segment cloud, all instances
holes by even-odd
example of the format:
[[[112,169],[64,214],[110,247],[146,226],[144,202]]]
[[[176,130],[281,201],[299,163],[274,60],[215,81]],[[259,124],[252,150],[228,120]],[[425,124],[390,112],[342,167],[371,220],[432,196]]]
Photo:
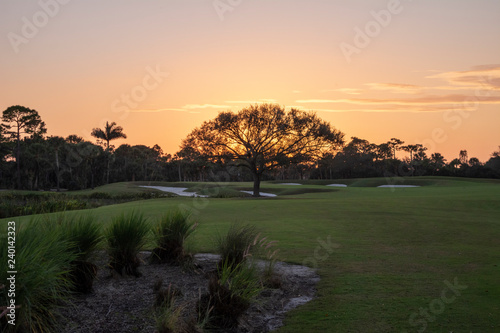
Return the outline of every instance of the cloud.
[[[492,65],[481,65],[473,67],[471,70],[465,71],[450,71],[428,76],[425,78],[441,79],[447,82],[454,87],[458,86],[467,87],[471,89],[496,90],[500,90],[500,64],[494,64]]]
[[[225,103],[236,104],[250,104],[269,103],[275,103],[278,101],[275,99],[260,99],[256,100],[235,100],[225,101]]]
[[[354,99],[340,99],[324,100],[318,99],[300,100],[296,100],[297,103],[339,103],[358,104],[362,105],[365,104],[372,105],[370,104],[407,105],[415,104],[419,105],[438,104],[449,104],[462,103],[473,100],[479,103],[488,104],[500,104],[500,96],[474,96],[459,94],[453,95],[445,95],[439,96],[435,95],[425,96],[415,98],[395,99],[378,99],[374,98]]]
[[[164,111],[174,111],[183,112],[187,111],[185,109],[175,108],[160,108],[156,109],[130,109],[125,112],[134,113],[156,113]]]
[[[423,87],[419,86],[410,84],[390,83],[366,83],[365,85],[369,86],[371,90],[380,90],[389,91],[395,93],[417,93],[421,91]]]
[[[303,91],[297,90],[293,90],[292,93],[297,94],[302,92]]]
[[[351,88],[340,88],[338,89],[326,89],[319,91],[322,92],[340,92],[342,93],[356,95],[361,94],[362,90],[361,89]]]
[[[205,104],[189,104],[185,105],[181,108],[188,110],[197,109],[216,108],[218,109],[223,108],[229,108],[232,106],[224,105]]]

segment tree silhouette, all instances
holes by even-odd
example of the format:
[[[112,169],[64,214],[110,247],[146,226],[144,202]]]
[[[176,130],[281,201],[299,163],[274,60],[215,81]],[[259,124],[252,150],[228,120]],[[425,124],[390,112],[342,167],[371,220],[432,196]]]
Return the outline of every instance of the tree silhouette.
[[[21,148],[20,144],[23,134],[29,134],[32,136],[41,136],[46,133],[45,123],[41,119],[37,111],[20,105],[17,105],[9,107],[3,111],[2,118],[3,123],[2,125],[5,130],[5,133],[10,135],[16,142],[17,146],[15,151],[17,171],[17,187],[21,189],[21,162]]]
[[[222,112],[214,119],[203,123],[201,127],[194,129],[182,143],[181,150],[191,149],[210,160],[234,160],[238,166],[245,167],[251,172],[254,181],[253,196],[259,196],[261,175],[266,171],[280,166],[309,162],[326,152],[335,150],[344,143],[343,133],[331,127],[331,125],[317,117],[315,113],[301,111],[293,108],[288,112],[277,104],[263,104],[250,106],[235,113],[230,111]]]
[[[115,139],[122,138],[127,138],[126,134],[123,133],[123,127],[119,126],[113,121],[110,125],[107,121],[104,130],[99,128],[94,128],[91,133],[92,136],[97,138],[106,142],[106,151],[108,154],[106,177],[106,183],[109,183],[110,161],[110,141]]]
[[[110,148],[110,141],[115,139],[122,138],[127,138],[126,134],[123,133],[123,129],[120,125],[119,127],[114,121],[110,125],[107,121],[104,129],[96,128],[93,129],[91,133],[92,136],[97,138],[106,142],[106,149],[109,150]]]

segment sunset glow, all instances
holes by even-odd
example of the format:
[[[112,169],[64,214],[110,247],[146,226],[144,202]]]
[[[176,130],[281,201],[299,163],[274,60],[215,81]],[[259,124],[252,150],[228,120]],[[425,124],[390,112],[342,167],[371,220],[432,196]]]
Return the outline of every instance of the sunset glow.
[[[12,105],[21,105],[37,110],[46,123],[49,135],[67,136],[74,133],[92,142],[91,130],[113,120],[123,128],[128,138],[114,141],[115,146],[125,143],[131,144],[160,145],[166,153],[175,154],[182,140],[194,128],[225,110],[237,110],[255,103],[271,103],[313,111],[350,137],[356,136],[378,144],[396,137],[408,143],[422,143],[432,152],[440,152],[450,161],[464,149],[484,162],[500,144],[500,2],[491,0],[471,1],[461,0],[369,1],[221,0],[83,1],[41,0],[37,1],[3,1],[0,5],[1,67],[0,98],[2,111]]]

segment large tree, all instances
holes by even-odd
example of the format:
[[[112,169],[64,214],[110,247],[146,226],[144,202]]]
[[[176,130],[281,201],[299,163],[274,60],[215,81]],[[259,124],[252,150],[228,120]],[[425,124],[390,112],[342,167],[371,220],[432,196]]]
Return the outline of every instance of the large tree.
[[[108,154],[107,166],[106,177],[106,183],[109,183],[110,163],[110,141],[115,139],[122,138],[127,138],[126,134],[123,131],[123,127],[119,126],[114,122],[110,123],[106,122],[104,129],[94,128],[91,133],[92,136],[97,138],[106,142],[106,151]]]
[[[3,111],[2,118],[4,128],[6,133],[10,135],[16,142],[16,148],[15,152],[17,171],[17,187],[21,188],[21,178],[20,180],[21,172],[20,168],[21,152],[21,145],[20,147],[21,139],[25,133],[34,136],[40,136],[46,133],[45,123],[41,119],[37,111],[20,105],[16,105],[9,107]]]
[[[181,151],[189,148],[195,150],[205,157],[211,160],[234,160],[238,166],[247,168],[253,176],[254,183],[253,190],[253,196],[260,196],[260,182],[262,174],[266,171],[280,166],[311,161],[327,151],[334,151],[344,143],[344,134],[334,128],[328,123],[320,119],[315,113],[301,111],[293,108],[288,112],[277,104],[261,104],[247,107],[236,113],[230,111],[222,112],[214,119],[203,123],[200,127],[193,130],[181,144]]]

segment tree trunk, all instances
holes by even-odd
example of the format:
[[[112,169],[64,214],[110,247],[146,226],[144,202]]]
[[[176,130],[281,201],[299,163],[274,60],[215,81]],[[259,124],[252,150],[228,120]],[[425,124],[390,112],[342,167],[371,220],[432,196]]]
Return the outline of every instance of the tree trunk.
[[[57,192],[60,192],[60,179],[59,162],[58,151],[57,148],[55,152],[56,162],[56,176]]]
[[[16,158],[17,176],[17,188],[20,189],[21,189],[20,167],[20,132],[19,127],[18,125],[17,138],[17,145]]]
[[[253,196],[255,197],[259,197],[260,195],[260,175],[256,173],[254,173],[253,176],[254,181],[253,188]]]

